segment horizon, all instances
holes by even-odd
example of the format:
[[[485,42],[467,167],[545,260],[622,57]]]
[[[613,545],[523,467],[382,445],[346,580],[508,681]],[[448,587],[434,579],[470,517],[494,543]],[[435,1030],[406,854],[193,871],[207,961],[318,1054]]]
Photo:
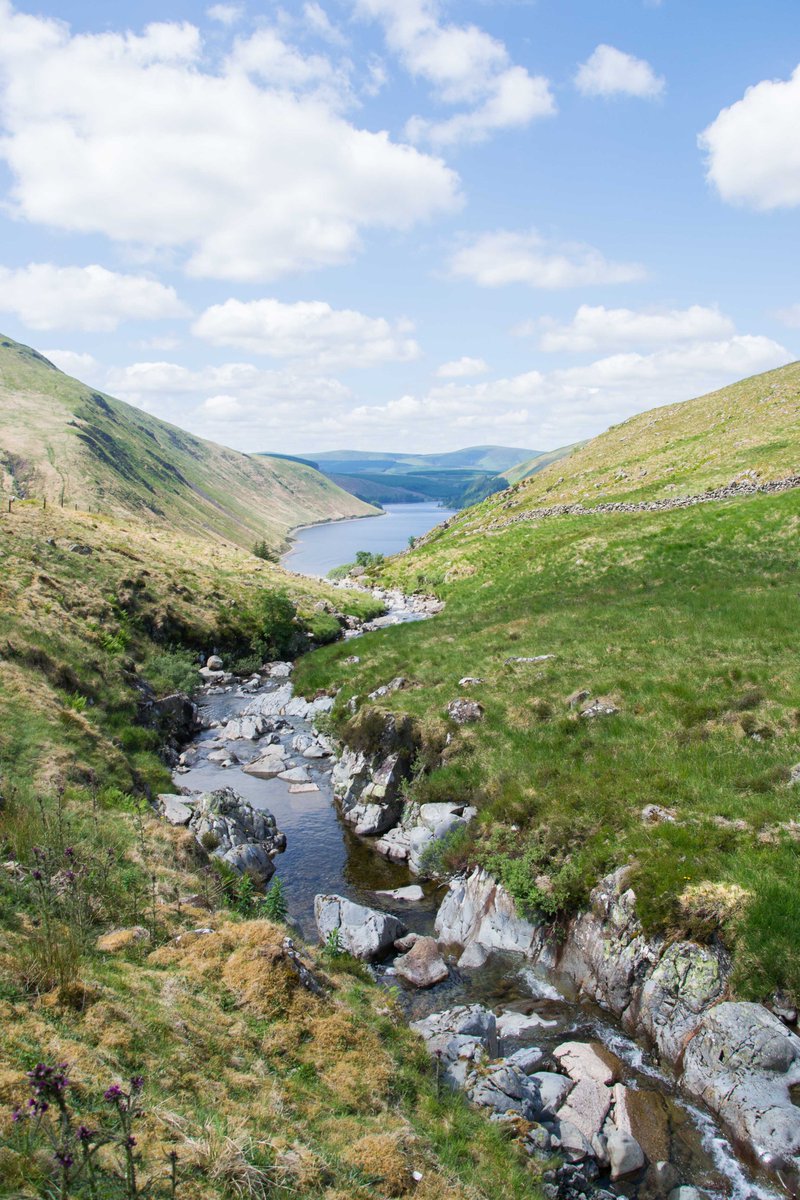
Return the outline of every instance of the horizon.
[[[5,163],[0,318],[12,337],[38,349],[66,373],[199,436],[239,450],[302,456],[312,437],[322,454],[345,446],[372,454],[391,444],[415,445],[410,454],[438,454],[485,444],[552,450],[599,434],[639,412],[690,399],[797,359],[800,295],[786,261],[800,199],[796,131],[800,110],[800,10],[787,0],[727,5],[723,40],[717,16],[681,0],[623,0],[614,13],[598,13],[590,0],[554,1],[308,0],[288,6],[116,0],[99,11],[84,0],[47,0],[35,8],[0,0],[0,105]]]

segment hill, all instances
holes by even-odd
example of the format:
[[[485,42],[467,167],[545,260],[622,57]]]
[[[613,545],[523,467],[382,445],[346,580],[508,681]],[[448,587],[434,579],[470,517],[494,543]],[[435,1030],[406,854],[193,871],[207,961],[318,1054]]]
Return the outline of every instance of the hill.
[[[389,503],[435,501],[454,508],[466,507],[505,487],[507,482],[502,473],[519,463],[522,455],[526,461],[538,458],[536,452],[503,446],[480,446],[437,454],[399,454],[345,450],[325,452],[312,458],[330,478],[361,499],[381,503]]]
[[[728,497],[667,511],[646,505],[745,478],[764,481],[790,477],[800,465],[800,365],[794,364],[699,399],[642,414],[607,432],[526,481],[453,518],[381,569],[382,583],[436,594],[447,602],[443,613],[426,623],[363,638],[356,667],[342,665],[347,650],[329,646],[302,660],[299,682],[307,690],[342,685],[332,719],[346,741],[355,720],[368,720],[363,698],[401,674],[407,685],[384,696],[381,706],[413,717],[422,732],[428,769],[417,776],[408,799],[421,804],[456,797],[479,808],[479,820],[440,849],[438,866],[449,871],[483,866],[506,884],[525,913],[557,923],[586,902],[589,891],[610,869],[627,864],[646,930],[680,938],[721,941],[733,958],[733,988],[737,997],[765,1001],[778,989],[800,1001],[798,801],[795,766],[800,760],[800,663],[786,648],[794,644],[797,608],[797,530],[800,526],[800,487],[772,493],[743,488]],[[644,502],[641,511],[557,512],[550,520],[523,519],[543,505],[620,499]],[[446,710],[469,676],[468,696],[483,705],[482,719],[474,725],[455,726]],[[648,804],[667,815],[654,825],[642,819]],[[579,715],[593,701],[600,701],[600,716]]]
[[[522,483],[509,499],[511,512],[546,504],[654,499],[693,494],[725,485],[746,470],[763,479],[773,479],[800,471],[800,362],[796,362],[694,399],[640,413],[574,449],[565,463],[555,464]]]
[[[552,463],[557,462],[567,457],[583,446],[585,442],[579,442],[548,452],[542,452],[504,471],[499,478],[503,480],[509,485],[522,481],[541,471]]]
[[[248,546],[260,538],[277,548],[292,527],[317,521],[368,515],[373,509],[340,489],[310,466],[288,459],[252,457],[199,438],[109,396],[99,393],[65,374],[36,351],[5,338],[0,341],[0,485],[5,496],[30,497],[118,516],[127,516]]]

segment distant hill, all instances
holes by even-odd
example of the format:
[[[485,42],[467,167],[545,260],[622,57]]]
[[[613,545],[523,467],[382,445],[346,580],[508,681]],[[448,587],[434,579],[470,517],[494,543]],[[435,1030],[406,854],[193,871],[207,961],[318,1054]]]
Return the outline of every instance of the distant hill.
[[[501,473],[515,467],[523,460],[536,459],[537,451],[501,446],[478,446],[436,454],[392,454],[387,452],[342,450],[330,451],[308,456],[332,479],[354,495],[380,503],[435,501],[456,508],[473,504],[508,485]]]
[[[161,524],[249,546],[259,538],[279,547],[290,529],[301,524],[370,514],[370,507],[339,488],[313,468],[290,459],[252,457],[199,438],[87,386],[61,372],[37,351],[6,338],[0,338],[0,485],[5,496],[30,497],[118,515],[129,514]]]

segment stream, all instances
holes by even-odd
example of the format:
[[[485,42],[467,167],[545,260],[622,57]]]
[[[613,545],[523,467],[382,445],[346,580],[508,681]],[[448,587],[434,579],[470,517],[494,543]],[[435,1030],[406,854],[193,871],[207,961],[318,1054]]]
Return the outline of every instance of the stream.
[[[314,919],[314,897],[319,893],[337,893],[362,904],[396,914],[410,930],[430,935],[446,885],[423,881],[424,900],[407,903],[382,894],[421,881],[403,864],[393,863],[377,854],[367,840],[355,836],[339,815],[333,796],[331,758],[307,760],[291,750],[293,736],[311,730],[309,721],[289,717],[280,737],[293,762],[306,768],[318,791],[292,793],[288,781],[255,778],[241,769],[264,749],[258,742],[242,740],[224,743],[240,760],[227,767],[208,759],[208,754],[219,748],[218,727],[239,714],[257,696],[276,690],[286,679],[269,679],[256,691],[243,691],[239,683],[207,688],[198,699],[204,721],[214,724],[196,737],[189,765],[175,774],[176,791],[205,792],[230,786],[255,807],[269,809],[287,840],[287,849],[274,860],[284,886],[290,922],[307,942],[319,941]],[[373,969],[378,980],[398,987],[400,1001],[411,1021],[460,1004],[480,1003],[491,1009],[536,1013],[548,1023],[531,1031],[527,1041],[550,1051],[565,1040],[601,1041],[623,1061],[622,1082],[647,1094],[664,1144],[664,1156],[675,1166],[681,1183],[697,1187],[708,1200],[778,1200],[765,1177],[754,1175],[737,1156],[710,1114],[679,1095],[670,1076],[651,1063],[644,1050],[621,1031],[609,1014],[576,996],[568,980],[534,971],[520,956],[494,954],[480,970],[460,972],[452,962],[449,979],[423,992],[404,985],[388,962]],[[601,1179],[600,1185],[618,1195],[653,1200],[656,1194],[626,1180],[613,1184]],[[525,1044],[525,1035],[503,1046],[506,1053]],[[411,618],[404,610],[390,614],[393,623]]]

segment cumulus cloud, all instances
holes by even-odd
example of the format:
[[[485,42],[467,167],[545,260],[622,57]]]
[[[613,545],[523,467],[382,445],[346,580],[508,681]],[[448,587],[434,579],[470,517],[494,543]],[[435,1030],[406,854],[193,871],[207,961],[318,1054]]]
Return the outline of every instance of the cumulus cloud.
[[[488,371],[488,364],[481,358],[464,356],[459,359],[443,363],[436,371],[437,377],[446,378],[463,378],[483,374]]]
[[[665,89],[665,80],[657,75],[649,63],[606,44],[600,44],[585,62],[579,66],[575,79],[576,88],[584,95],[606,97],[624,95],[647,99],[653,99],[662,95]]]
[[[0,108],[4,130],[0,150],[11,174],[10,207],[16,216],[61,230],[99,234],[155,252],[174,251],[184,255],[190,275],[251,281],[272,279],[292,271],[346,262],[359,248],[362,231],[379,228],[406,229],[437,214],[453,211],[460,202],[457,176],[438,159],[391,140],[387,133],[359,129],[317,95],[270,83],[234,61],[209,65],[198,28],[188,24],[151,24],[141,33],[73,34],[65,23],[18,13],[7,0],[0,0]],[[284,73],[303,65],[284,59]]]
[[[100,370],[100,366],[96,359],[90,354],[77,352],[67,349],[43,349],[42,354],[62,371],[83,381],[89,381]]]
[[[369,367],[389,362],[409,361],[419,356],[419,346],[410,335],[413,327],[408,321],[402,320],[391,323],[385,319],[371,317],[355,310],[332,308],[326,301],[286,303],[271,298],[247,302],[231,299],[207,309],[193,325],[193,334],[216,345],[231,347],[276,358],[290,359],[319,368]]]
[[[322,54],[305,54],[292,45],[274,28],[262,28],[250,36],[236,39],[226,65],[229,73],[243,72],[251,78],[262,82],[274,89],[283,89],[293,93],[304,93],[334,108],[345,107],[352,102],[349,64],[338,65]]]
[[[443,104],[461,107],[461,111],[442,119],[432,119],[415,116],[407,123],[406,134],[415,142],[426,141],[440,147],[483,140],[497,130],[527,126],[534,118],[552,115],[557,109],[547,78],[532,75],[523,67],[513,64],[505,44],[474,25],[445,24],[441,19],[441,6],[437,0],[356,0],[356,9],[362,16],[379,21],[384,28],[387,45],[412,75],[426,80],[432,87],[435,98]]]
[[[707,177],[725,202],[744,204],[763,211],[800,205],[800,65],[789,80],[765,80],[748,89],[742,99],[722,111],[699,137],[699,145],[706,155]]]
[[[482,286],[493,287],[513,283],[523,283],[541,289],[556,289],[601,284],[626,283],[644,278],[644,269],[640,264],[609,261],[599,250],[579,243],[552,244],[534,230],[526,232],[500,231],[481,234],[452,255],[449,266],[452,275],[470,279]]]
[[[549,318],[527,323],[514,330],[521,335],[539,333],[539,348],[546,352],[594,352],[633,347],[667,346],[683,342],[714,339],[734,334],[734,325],[730,318],[721,313],[718,308],[694,305],[685,309],[636,311],[624,308],[612,309],[601,306],[580,305],[570,323],[561,324]]]
[[[0,312],[12,313],[31,329],[42,330],[64,329],[97,332],[113,331],[125,320],[157,320],[189,316],[189,310],[179,299],[174,289],[142,275],[118,274],[98,265],[83,267],[62,267],[49,263],[33,263],[18,269],[0,268]]]
[[[456,442],[509,441],[513,444],[551,448],[595,435],[612,423],[646,409],[686,399],[719,388],[743,376],[767,370],[791,361],[792,356],[783,346],[766,337],[739,335],[724,339],[661,349],[649,354],[630,353],[607,356],[586,365],[548,372],[532,371],[510,377],[473,383],[451,382],[431,388],[425,395],[409,396],[381,405],[360,406],[344,416],[340,438],[358,431],[363,443],[377,445],[393,435],[396,441],[413,435],[415,443],[433,449],[450,447]]]

